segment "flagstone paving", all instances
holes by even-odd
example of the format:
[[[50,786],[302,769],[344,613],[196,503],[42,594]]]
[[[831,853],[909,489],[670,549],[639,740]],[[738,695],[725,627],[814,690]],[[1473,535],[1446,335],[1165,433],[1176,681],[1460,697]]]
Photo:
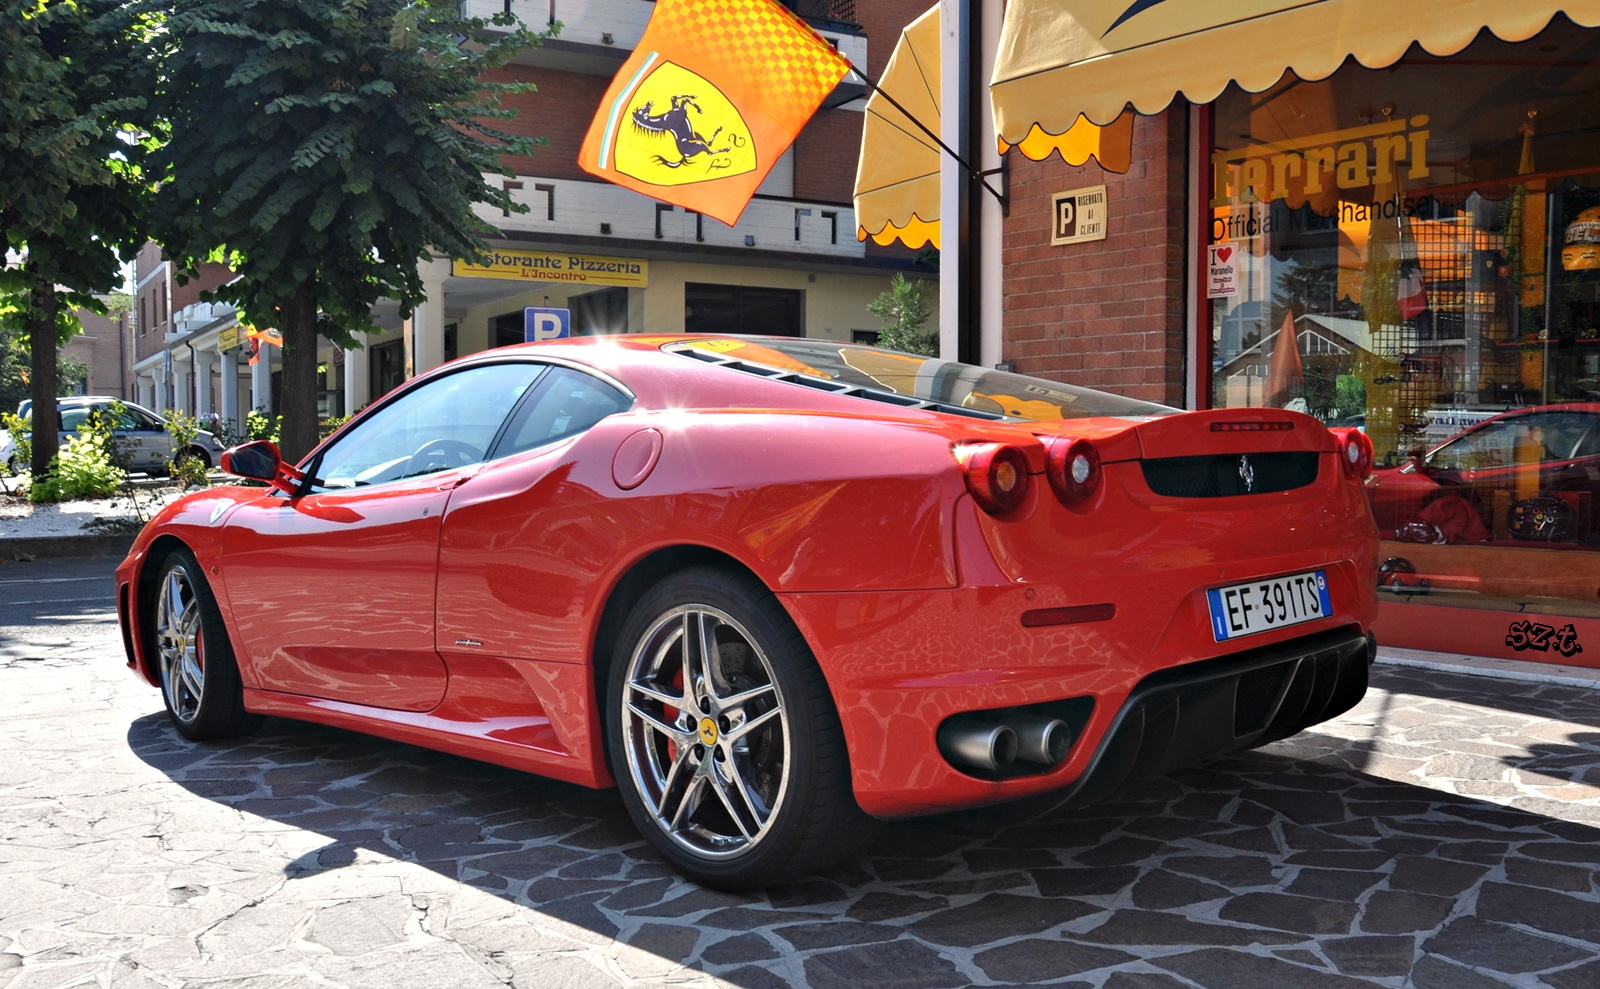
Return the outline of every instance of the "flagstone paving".
[[[180,741],[167,724],[157,693],[126,673],[110,604],[91,601],[112,564],[57,561],[0,568],[0,579],[73,579],[72,583],[0,586],[0,688],[9,707],[0,724],[0,986],[449,987],[662,985],[763,987],[1057,985],[1134,989],[1600,987],[1600,700],[1579,689],[1378,667],[1367,700],[1346,716],[1282,743],[1148,783],[1110,803],[1067,815],[1001,808],[886,826],[868,854],[838,871],[748,897],[700,889],[676,877],[637,839],[616,797],[359,735],[274,719],[252,738],[202,746]],[[31,604],[59,586],[69,605]]]

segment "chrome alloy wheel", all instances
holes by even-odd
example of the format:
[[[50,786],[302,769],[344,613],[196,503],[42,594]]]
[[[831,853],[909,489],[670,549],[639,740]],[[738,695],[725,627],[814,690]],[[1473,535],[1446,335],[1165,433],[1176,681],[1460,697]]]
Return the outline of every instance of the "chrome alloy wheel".
[[[182,566],[176,566],[167,572],[157,607],[156,640],[160,661],[161,683],[168,706],[174,717],[185,724],[193,722],[198,715],[204,688],[205,662],[201,628],[201,607],[189,578]]]
[[[705,605],[690,605],[669,609],[648,628],[630,659],[620,713],[629,772],[636,789],[656,824],[680,846],[704,858],[729,859],[747,852],[766,837],[783,804],[788,781],[790,744],[788,718],[767,657],[739,623],[722,611]]]

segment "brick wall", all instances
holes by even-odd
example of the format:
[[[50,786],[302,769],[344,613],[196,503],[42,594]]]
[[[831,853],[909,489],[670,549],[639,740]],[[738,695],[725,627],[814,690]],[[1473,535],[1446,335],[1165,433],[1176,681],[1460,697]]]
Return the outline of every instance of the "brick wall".
[[[868,70],[875,80],[879,78],[904,28],[934,5],[934,0],[857,0],[856,17],[869,39],[869,61]]]
[[[1017,371],[1102,389],[1130,397],[1182,406],[1184,401],[1186,240],[1185,171],[1187,107],[1181,104],[1153,117],[1139,117],[1134,126],[1133,162],[1127,175],[1105,172],[1093,161],[1081,167],[1069,167],[1057,156],[1035,163],[1013,151],[1010,157],[1011,208],[1004,225],[1003,267],[1004,301],[1003,359],[1016,362]],[[1107,240],[1060,247],[1050,246],[1051,193],[1104,183],[1107,187],[1109,218]]]
[[[577,157],[583,138],[611,80],[607,77],[516,65],[485,72],[485,78],[496,82],[533,82],[538,91],[501,96],[504,107],[517,109],[518,115],[513,120],[492,122],[509,132],[547,139],[548,144],[538,149],[533,157],[511,156],[509,166],[518,173],[561,178],[591,178],[577,166]]]
[[[136,282],[144,282],[135,293],[133,313],[135,324],[133,361],[141,360],[157,352],[162,348],[163,336],[169,321],[172,282],[169,266],[162,256],[160,248],[153,242],[147,242],[137,255],[135,268]]]
[[[89,370],[85,393],[129,399],[133,398],[125,389],[125,367],[128,365],[122,320],[101,316],[85,310],[76,310],[85,332],[73,337],[63,348],[64,352],[84,361]]]
[[[227,266],[221,263],[207,262],[200,266],[197,278],[184,284],[178,284],[174,279],[172,308],[175,313],[192,304],[199,302],[201,293],[212,290],[232,280],[233,274]]]
[[[847,110],[821,110],[808,123],[795,142],[795,163],[794,196],[799,199],[847,204],[851,201],[860,146],[864,114]]]

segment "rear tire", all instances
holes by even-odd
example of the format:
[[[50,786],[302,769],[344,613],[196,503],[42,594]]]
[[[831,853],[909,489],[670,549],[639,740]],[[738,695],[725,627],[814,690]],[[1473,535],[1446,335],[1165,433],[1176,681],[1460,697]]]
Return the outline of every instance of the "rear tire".
[[[644,594],[621,628],[610,667],[605,718],[608,750],[624,804],[641,833],[676,869],[702,885],[729,890],[755,889],[818,871],[854,856],[870,836],[873,822],[854,802],[844,736],[826,681],[803,637],[770,591],[748,575],[703,566],[671,575]]]
[[[263,719],[244,710],[242,683],[225,624],[199,563],[187,548],[174,550],[162,561],[154,587],[156,599],[147,616],[145,641],[156,662],[163,698],[171,721],[181,735],[195,741],[229,737],[253,732]]]

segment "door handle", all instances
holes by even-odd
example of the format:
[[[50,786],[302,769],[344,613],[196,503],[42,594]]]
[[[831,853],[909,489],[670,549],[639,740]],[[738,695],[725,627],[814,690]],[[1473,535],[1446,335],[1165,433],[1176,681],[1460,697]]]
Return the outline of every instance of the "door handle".
[[[437,490],[442,491],[450,491],[464,484],[468,481],[477,476],[477,471],[472,472],[472,473],[458,476],[447,480],[437,486]]]

